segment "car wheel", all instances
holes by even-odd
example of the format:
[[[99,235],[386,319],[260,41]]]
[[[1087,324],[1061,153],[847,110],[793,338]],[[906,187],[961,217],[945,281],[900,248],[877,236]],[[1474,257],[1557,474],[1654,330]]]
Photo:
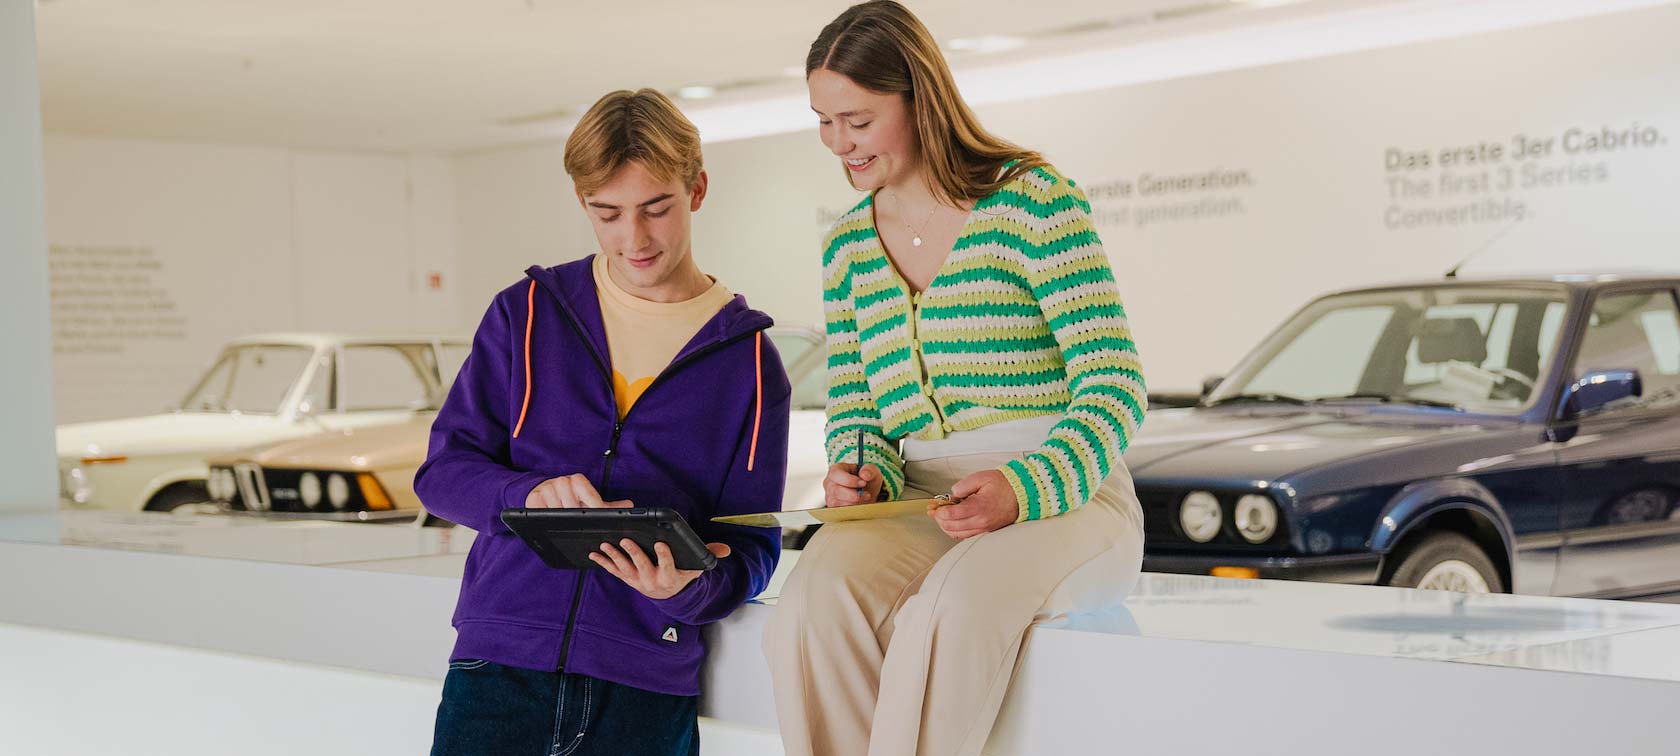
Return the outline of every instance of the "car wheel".
[[[184,514],[211,501],[206,481],[187,481],[168,486],[155,495],[146,505],[146,511],[163,512],[179,512]]]
[[[1504,591],[1504,585],[1493,562],[1481,548],[1464,535],[1453,532],[1437,532],[1428,535],[1406,548],[1387,584],[1399,587],[1409,587],[1430,590],[1446,590],[1464,593],[1498,593]]]

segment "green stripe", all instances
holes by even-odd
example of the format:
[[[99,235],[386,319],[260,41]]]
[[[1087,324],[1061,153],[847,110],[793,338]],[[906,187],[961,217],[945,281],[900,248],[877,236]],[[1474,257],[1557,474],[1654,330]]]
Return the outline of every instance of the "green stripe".
[[[1041,311],[1036,303],[1000,303],[994,302],[966,303],[946,305],[921,305],[920,314],[923,319],[936,320],[947,320],[968,317],[1007,316],[1040,316]]]
[[[1020,273],[993,266],[964,268],[948,271],[938,278],[937,283],[946,286],[956,283],[970,283],[992,281],[1013,285],[1023,289],[1029,288],[1029,282]]]
[[[1038,483],[1028,467],[1022,460],[1017,459],[1008,461],[1005,465],[1015,472],[1021,481],[1026,492],[1028,501],[1024,502],[1027,512],[1026,520],[1039,520],[1040,509]]]

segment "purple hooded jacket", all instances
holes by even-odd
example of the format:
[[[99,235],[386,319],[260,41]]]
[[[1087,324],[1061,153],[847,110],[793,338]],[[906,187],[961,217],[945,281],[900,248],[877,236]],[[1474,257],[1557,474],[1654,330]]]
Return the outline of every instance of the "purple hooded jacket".
[[[790,388],[782,363],[763,332],[773,321],[737,296],[701,328],[620,421],[612,391],[607,343],[589,258],[551,268],[531,267],[527,279],[499,293],[477,329],[472,349],[431,429],[428,458],[416,474],[414,488],[429,511],[479,532],[467,560],[453,623],[459,635],[451,659],[482,659],[519,668],[569,671],[664,694],[697,695],[705,650],[699,626],[721,620],[765,587],[779,557],[779,531],[711,524],[711,516],[780,509],[785,482]],[[544,479],[584,474],[606,500],[629,499],[637,506],[668,507],[683,515],[704,541],[727,543],[733,552],[670,599],[651,600],[602,570],[559,570],[548,567],[500,522],[504,509],[523,507],[528,493]]]

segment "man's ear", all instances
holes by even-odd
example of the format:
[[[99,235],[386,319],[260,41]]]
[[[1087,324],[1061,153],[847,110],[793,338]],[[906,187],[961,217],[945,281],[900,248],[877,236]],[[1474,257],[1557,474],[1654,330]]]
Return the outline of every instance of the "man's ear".
[[[574,186],[574,193],[576,196],[579,204],[581,208],[587,211],[588,207],[584,196],[581,191]]]
[[[707,193],[708,185],[708,177],[706,172],[702,169],[690,190],[690,211],[694,212],[699,210]]]

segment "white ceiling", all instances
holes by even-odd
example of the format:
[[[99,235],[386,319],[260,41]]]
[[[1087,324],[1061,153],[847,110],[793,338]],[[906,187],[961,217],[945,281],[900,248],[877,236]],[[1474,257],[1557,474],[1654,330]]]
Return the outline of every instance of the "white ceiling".
[[[734,98],[801,91],[784,70],[801,64],[810,41],[848,0],[649,0],[606,2],[555,0],[39,0],[37,22],[45,127],[49,133],[163,138],[366,150],[455,152],[556,137],[566,118],[611,88],[651,86],[670,91],[693,84],[736,84]],[[1030,38],[1027,47],[1003,54],[952,54],[953,66],[1026,58],[1114,40],[1158,40],[1212,25],[1243,25],[1283,14],[1300,15],[1404,0],[1134,0],[912,0],[911,5],[941,40],[1004,33]]]
[[[582,109],[611,89],[651,86],[670,92],[692,85],[721,86],[717,99],[681,102],[709,140],[808,127],[798,68],[813,37],[852,0],[36,0],[44,122],[48,133],[283,145],[330,149],[451,153],[561,138]],[[1022,48],[1000,53],[948,53],[971,103],[1167,78],[1612,12],[1677,0],[909,0],[909,4],[945,45],[954,39],[1006,33],[1027,40]]]

